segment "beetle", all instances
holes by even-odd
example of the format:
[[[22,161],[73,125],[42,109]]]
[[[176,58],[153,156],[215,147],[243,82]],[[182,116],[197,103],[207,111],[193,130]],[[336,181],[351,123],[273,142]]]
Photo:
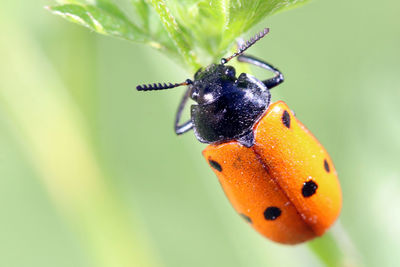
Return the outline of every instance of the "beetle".
[[[297,244],[322,235],[334,222],[339,215],[342,204],[342,193],[336,171],[331,158],[324,148],[318,141],[296,117],[283,100],[272,104],[270,90],[283,82],[284,78],[281,72],[269,63],[244,53],[249,47],[268,34],[270,29],[266,28],[238,48],[237,52],[226,58],[222,58],[220,64],[212,64],[197,71],[193,78],[180,83],[138,85],[137,91],[163,90],[183,86],[187,87],[177,111],[175,123],[175,132],[179,135],[193,129],[196,138],[201,142],[209,145],[204,149],[203,154],[209,165],[216,174],[225,193],[236,211],[256,230],[271,240],[285,244]],[[235,68],[226,64],[235,57],[240,62],[252,64],[275,74],[271,79],[261,80],[245,72],[236,77]],[[180,122],[183,111],[189,98],[196,102],[190,107],[191,118],[184,123]]]

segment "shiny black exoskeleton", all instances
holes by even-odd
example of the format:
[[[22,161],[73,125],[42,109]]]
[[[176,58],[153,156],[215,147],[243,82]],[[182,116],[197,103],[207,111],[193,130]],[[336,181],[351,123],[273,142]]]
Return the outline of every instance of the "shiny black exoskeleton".
[[[270,102],[270,93],[267,87],[260,81],[248,74],[243,73],[236,77],[234,68],[230,66],[226,66],[222,65],[210,65],[205,70],[201,70],[196,73],[193,84],[189,86],[191,93],[191,98],[199,104],[191,106],[191,115],[194,133],[199,140],[204,143],[211,143],[230,140],[240,140],[248,146],[252,146],[252,128],[255,123],[267,108]]]
[[[220,64],[212,64],[205,68],[198,70],[194,76],[194,80],[187,79],[184,83],[164,85],[159,84],[138,86],[137,90],[158,90],[172,88],[182,85],[188,86],[177,112],[175,123],[175,132],[179,135],[193,129],[196,136],[199,141],[205,143],[215,143],[236,140],[247,147],[251,147],[254,143],[253,128],[255,124],[261,117],[269,105],[271,96],[269,90],[275,86],[283,82],[283,75],[275,68],[269,64],[253,57],[241,53],[269,32],[266,28],[265,30],[245,44],[239,51],[227,59],[223,58]],[[237,56],[239,61],[253,64],[273,72],[276,76],[267,80],[261,81],[249,74],[241,73],[237,78],[235,70],[232,66],[225,65],[229,60]],[[191,108],[191,119],[180,125],[180,119],[185,106],[189,98],[196,102]]]

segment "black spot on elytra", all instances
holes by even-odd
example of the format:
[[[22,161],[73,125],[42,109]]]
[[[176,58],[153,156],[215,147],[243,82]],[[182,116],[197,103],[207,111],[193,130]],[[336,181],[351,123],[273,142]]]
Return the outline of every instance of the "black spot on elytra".
[[[222,169],[221,165],[217,162],[213,160],[209,159],[209,162],[211,166],[212,167],[218,171],[221,172],[222,170]]]
[[[272,207],[268,207],[264,212],[264,216],[266,220],[276,220],[281,214],[281,209],[277,207],[271,206]]]
[[[253,223],[252,222],[251,218],[247,216],[244,214],[240,213],[239,215],[245,220],[249,223]]]
[[[329,164],[325,158],[324,163],[324,167],[327,173],[328,172],[329,173],[330,172],[330,168]]]
[[[304,182],[302,190],[302,195],[305,197],[310,197],[315,194],[318,187],[318,186],[315,182],[310,180],[311,181]]]
[[[290,128],[291,118],[290,120],[290,115],[285,109],[282,116],[282,121],[284,125],[288,128]]]

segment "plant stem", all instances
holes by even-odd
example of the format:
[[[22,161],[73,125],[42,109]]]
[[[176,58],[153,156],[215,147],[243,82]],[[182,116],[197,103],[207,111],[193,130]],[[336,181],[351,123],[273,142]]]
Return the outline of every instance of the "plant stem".
[[[333,229],[326,233],[325,233],[323,237],[313,240],[308,243],[309,248],[320,260],[325,266],[332,267],[350,266],[355,267],[360,267],[364,265],[361,262],[355,247],[351,242],[347,234],[342,227],[340,223],[337,223]]]

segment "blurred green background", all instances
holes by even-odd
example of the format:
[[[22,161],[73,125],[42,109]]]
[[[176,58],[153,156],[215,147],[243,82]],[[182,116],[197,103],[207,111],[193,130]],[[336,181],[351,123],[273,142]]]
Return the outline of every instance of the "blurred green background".
[[[258,235],[234,212],[201,154],[204,145],[198,143],[192,133],[177,138],[172,130],[174,116],[182,91],[176,90],[154,93],[140,93],[133,90],[137,84],[164,81],[180,81],[192,75],[169,59],[150,48],[98,35],[50,14],[43,7],[52,1],[2,1],[0,12],[0,236],[0,266],[14,267],[31,266],[193,266],[323,266],[305,244],[293,247],[275,244]],[[273,91],[274,100],[282,99],[295,111],[297,116],[324,144],[335,162],[343,189],[344,201],[340,222],[333,230],[341,240],[344,250],[353,249],[349,254],[358,258],[361,266],[395,266],[399,265],[400,235],[400,37],[399,2],[394,0],[374,1],[318,0],[296,9],[273,16],[260,24],[252,33],[267,25],[272,32],[249,51],[280,68],[286,77],[285,83]],[[266,73],[253,70],[260,77]],[[353,266],[351,257],[345,264]]]

